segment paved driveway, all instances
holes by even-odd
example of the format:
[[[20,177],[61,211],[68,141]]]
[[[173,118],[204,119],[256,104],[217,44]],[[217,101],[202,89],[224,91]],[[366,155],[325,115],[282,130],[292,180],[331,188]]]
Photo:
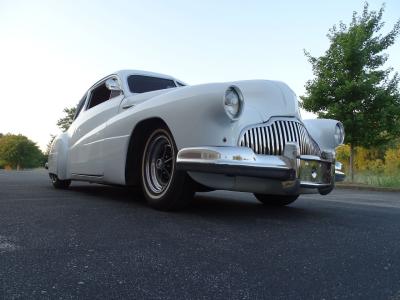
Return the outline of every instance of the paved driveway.
[[[155,298],[176,299],[180,298],[255,299],[267,298],[318,299],[400,299],[400,194],[347,190],[338,190],[327,196],[302,196],[293,205],[284,208],[272,209],[259,204],[252,195],[244,193],[218,192],[198,194],[190,207],[183,212],[173,213],[160,212],[149,208],[135,191],[123,188],[73,183],[70,190],[62,191],[53,189],[44,171],[0,172],[0,298],[137,298]]]

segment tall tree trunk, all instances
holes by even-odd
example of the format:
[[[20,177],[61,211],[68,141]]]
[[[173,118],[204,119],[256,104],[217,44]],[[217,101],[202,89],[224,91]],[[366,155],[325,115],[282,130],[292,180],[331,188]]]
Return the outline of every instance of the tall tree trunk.
[[[350,174],[351,182],[354,182],[354,161],[355,151],[354,146],[351,142],[350,147]]]

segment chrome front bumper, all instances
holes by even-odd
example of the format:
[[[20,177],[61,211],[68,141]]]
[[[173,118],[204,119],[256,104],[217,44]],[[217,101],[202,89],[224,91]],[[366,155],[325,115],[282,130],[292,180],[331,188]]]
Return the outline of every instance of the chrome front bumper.
[[[218,174],[231,177],[244,178],[254,178],[254,180],[269,180],[280,184],[277,193],[291,194],[302,193],[301,189],[315,189],[322,194],[330,193],[334,185],[335,170],[334,165],[334,154],[323,151],[322,157],[307,155],[299,155],[300,151],[298,145],[294,143],[286,143],[282,156],[268,155],[256,155],[252,149],[245,147],[203,147],[185,148],[180,150],[177,156],[177,169],[190,172],[212,174]],[[243,190],[238,187],[231,189],[236,190]]]

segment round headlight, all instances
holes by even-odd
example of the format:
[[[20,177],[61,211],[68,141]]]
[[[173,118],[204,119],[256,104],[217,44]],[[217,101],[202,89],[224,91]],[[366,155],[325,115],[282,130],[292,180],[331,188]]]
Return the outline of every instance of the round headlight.
[[[345,135],[344,130],[343,124],[339,122],[336,124],[334,136],[335,140],[338,145],[343,144]]]
[[[230,86],[226,91],[224,96],[223,103],[225,111],[229,118],[233,120],[237,120],[240,116],[243,108],[243,97],[241,92],[240,89],[234,86]]]

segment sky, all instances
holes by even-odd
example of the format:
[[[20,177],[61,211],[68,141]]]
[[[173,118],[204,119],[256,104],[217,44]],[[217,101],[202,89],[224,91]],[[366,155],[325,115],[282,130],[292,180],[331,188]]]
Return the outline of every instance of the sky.
[[[101,78],[119,69],[137,69],[169,74],[191,85],[203,83],[253,79],[269,79],[285,81],[299,96],[305,94],[304,83],[313,77],[311,67],[304,55],[303,49],[310,51],[313,56],[321,56],[329,48],[328,29],[341,20],[346,23],[351,22],[352,11],[362,12],[364,0],[300,1],[250,1],[221,0],[185,1],[171,0],[161,1],[40,1],[0,0],[0,133],[25,134],[44,150],[52,134],[60,133],[56,123],[65,107],[75,106],[87,89]],[[400,0],[386,0],[385,25],[383,32],[389,31],[400,16]],[[400,72],[400,40],[387,51],[389,59],[386,65]],[[383,1],[369,1],[371,9],[378,10]],[[313,118],[312,114],[303,112],[303,118]]]

